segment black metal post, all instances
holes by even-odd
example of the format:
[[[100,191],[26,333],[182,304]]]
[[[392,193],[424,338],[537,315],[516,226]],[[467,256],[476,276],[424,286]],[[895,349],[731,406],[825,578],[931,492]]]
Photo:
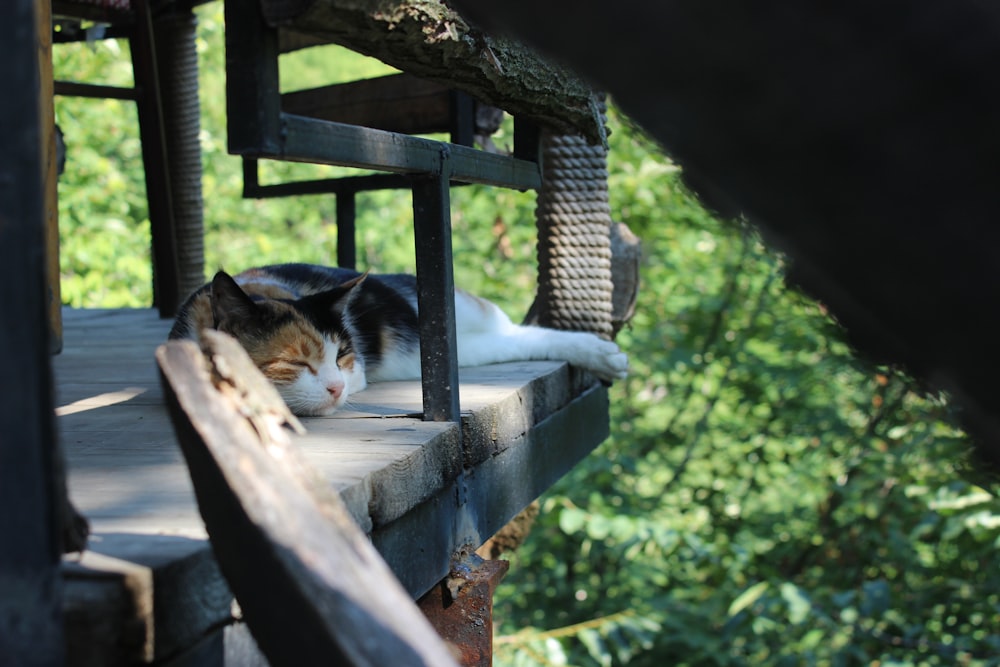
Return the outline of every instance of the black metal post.
[[[36,30],[43,0],[7,0],[0,4],[0,39],[6,56],[0,63],[0,88],[9,92],[0,101],[0,201],[0,302],[3,307],[3,324],[0,328],[0,348],[8,352],[0,379],[0,536],[0,661],[5,665],[57,667],[63,663],[63,648],[55,470],[56,450],[46,299],[41,135],[39,101],[39,66]]]
[[[449,91],[450,118],[451,122],[450,133],[451,143],[470,147],[474,145],[475,124],[475,101],[469,94],[456,90]]]
[[[169,160],[164,133],[164,115],[154,42],[151,9],[148,2],[134,2],[135,18],[130,44],[136,87],[141,89],[137,99],[139,125],[152,240],[152,252],[154,304],[158,307],[161,318],[173,317],[184,295],[180,294],[174,207],[170,178]]]
[[[254,158],[246,157],[242,159],[243,181],[243,191],[242,196],[245,198],[257,198],[261,187],[259,181],[259,169],[258,160]]]
[[[420,320],[421,358],[424,416],[427,421],[460,421],[458,371],[450,215],[450,195],[448,175],[448,149],[442,147],[442,173],[414,178],[413,193],[416,263]]]
[[[514,116],[514,149],[513,154],[515,158],[536,163],[541,163],[541,130],[537,123],[522,116]]]
[[[336,194],[337,255],[339,267],[355,269],[356,265],[356,230],[355,226],[356,214],[356,196],[354,191],[347,191]]]
[[[284,142],[282,138],[279,81],[277,31],[266,26],[258,0],[226,0],[225,4],[228,144],[230,153],[254,156],[280,153]]]

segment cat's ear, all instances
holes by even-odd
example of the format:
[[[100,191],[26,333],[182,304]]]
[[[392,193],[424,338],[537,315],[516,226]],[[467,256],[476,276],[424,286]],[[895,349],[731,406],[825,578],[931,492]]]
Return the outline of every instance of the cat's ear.
[[[355,299],[360,290],[361,286],[368,277],[370,271],[366,270],[365,272],[354,278],[340,285],[337,289],[342,290],[344,295],[343,299],[345,308]]]
[[[369,273],[365,272],[327,291],[307,297],[303,301],[309,300],[321,308],[342,316],[355,300],[360,291],[360,287],[368,277]]]
[[[258,307],[229,274],[219,271],[213,279],[211,287],[211,303],[215,329],[226,330],[227,324],[251,321],[255,319],[258,313]]]

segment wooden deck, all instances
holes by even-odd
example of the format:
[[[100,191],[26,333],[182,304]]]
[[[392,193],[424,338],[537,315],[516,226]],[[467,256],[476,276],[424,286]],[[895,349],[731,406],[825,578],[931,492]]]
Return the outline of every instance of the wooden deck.
[[[405,587],[416,598],[446,575],[451,556],[462,546],[478,546],[607,436],[607,392],[587,375],[558,362],[523,362],[461,370],[462,424],[421,422],[421,392],[419,382],[380,383],[357,395],[350,408],[332,417],[303,419],[308,433],[295,440],[307,457],[341,493],[355,519],[366,531]],[[150,598],[131,606],[147,609],[142,631],[124,623],[110,634],[102,651],[117,651],[130,642],[141,645],[145,661],[175,655],[231,621],[230,597],[211,556],[186,469],[167,414],[154,357],[155,348],[165,340],[170,324],[151,310],[66,310],[63,353],[54,358],[58,427],[69,465],[70,496],[91,522],[93,535],[87,554],[66,558],[67,605],[72,637],[108,620],[95,618],[94,596],[104,589]],[[83,656],[98,649],[90,645],[72,664],[109,664],[107,655]]]

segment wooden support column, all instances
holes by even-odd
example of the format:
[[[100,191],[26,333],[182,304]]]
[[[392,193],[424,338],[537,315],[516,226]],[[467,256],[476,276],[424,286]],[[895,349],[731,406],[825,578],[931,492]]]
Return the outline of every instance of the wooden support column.
[[[0,301],[4,309],[4,324],[0,329],[0,348],[8,352],[0,382],[0,530],[0,660],[5,665],[56,667],[63,664],[56,469],[56,446],[48,328],[42,170],[38,36],[39,24],[49,4],[47,0],[6,0],[0,4],[0,40],[5,56],[0,64],[0,88],[7,93],[0,100],[0,236]]]
[[[444,640],[449,643],[458,655],[462,667],[490,667],[492,663],[492,647],[493,625],[492,621],[493,595],[497,586],[509,568],[509,562],[502,560],[485,560],[473,553],[461,555],[455,562],[448,577],[417,601],[418,606]]]

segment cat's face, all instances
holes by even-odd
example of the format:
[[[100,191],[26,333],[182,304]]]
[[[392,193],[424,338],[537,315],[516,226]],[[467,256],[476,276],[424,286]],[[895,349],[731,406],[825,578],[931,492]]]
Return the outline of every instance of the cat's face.
[[[276,388],[292,412],[301,416],[328,415],[342,407],[350,395],[365,388],[366,382],[361,361],[352,350],[349,340],[339,336],[322,333],[303,318],[295,317],[267,334],[238,338],[247,350],[251,359]]]
[[[245,349],[253,362],[276,388],[292,412],[301,416],[329,415],[342,407],[350,395],[365,388],[366,380],[363,361],[353,348],[349,334],[339,325],[340,315],[334,309],[335,304],[311,303],[304,308],[330,308],[330,312],[310,317],[295,304],[274,299],[252,300],[234,283],[218,279],[213,281],[212,304],[216,328],[235,337]],[[329,325],[320,328],[313,322],[317,319]]]

